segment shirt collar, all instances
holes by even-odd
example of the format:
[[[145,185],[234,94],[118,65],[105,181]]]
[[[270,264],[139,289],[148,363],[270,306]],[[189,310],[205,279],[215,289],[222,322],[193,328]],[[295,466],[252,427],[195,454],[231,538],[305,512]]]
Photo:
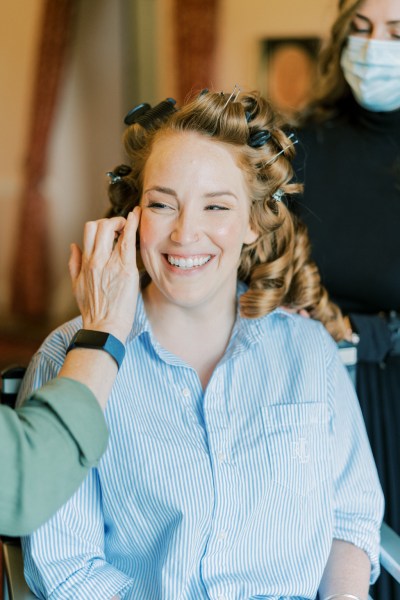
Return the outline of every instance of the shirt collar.
[[[128,336],[126,344],[131,343],[134,339],[138,337],[142,334],[146,332],[150,333],[151,329],[150,324],[145,311],[144,303],[142,294],[139,292],[137,300],[136,307],[134,322],[131,331]]]
[[[231,342],[235,337],[237,343],[242,344],[247,348],[253,343],[258,341],[265,333],[265,329],[271,318],[279,317],[293,320],[293,314],[279,307],[267,315],[257,318],[248,318],[240,316],[239,297],[248,290],[248,286],[239,280],[237,287],[237,315],[231,339]],[[144,303],[142,294],[139,292],[137,300],[134,323],[126,343],[130,343],[139,336],[146,332],[151,335],[151,327],[145,311]]]
[[[248,318],[240,315],[240,311],[239,300],[240,296],[248,290],[248,286],[242,282],[238,282],[237,293],[238,303],[236,320],[228,348],[227,355],[236,354],[245,350],[262,339],[266,335],[268,330],[276,319],[288,319],[294,322],[294,315],[282,308],[278,308],[267,314],[258,318]]]

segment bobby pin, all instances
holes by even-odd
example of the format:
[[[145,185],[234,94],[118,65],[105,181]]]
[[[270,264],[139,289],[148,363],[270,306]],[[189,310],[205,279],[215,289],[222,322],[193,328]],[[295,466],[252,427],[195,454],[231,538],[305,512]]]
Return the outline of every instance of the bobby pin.
[[[241,88],[237,85],[239,84],[235,84],[233,90],[225,104],[222,110],[224,110],[229,103],[233,97],[235,95],[234,99],[231,101],[235,102],[238,96],[241,91]]]
[[[263,167],[267,166],[272,163],[288,148],[298,143],[298,139],[296,137],[292,142],[284,147],[275,155],[268,161],[263,163],[262,164]],[[287,137],[291,139],[296,136],[294,135],[296,134],[292,133]]]

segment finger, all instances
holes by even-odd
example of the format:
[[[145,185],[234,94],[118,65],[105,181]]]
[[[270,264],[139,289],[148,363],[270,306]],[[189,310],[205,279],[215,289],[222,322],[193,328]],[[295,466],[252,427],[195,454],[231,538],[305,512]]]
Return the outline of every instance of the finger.
[[[133,211],[128,214],[126,225],[118,241],[122,262],[125,264],[129,264],[136,263],[136,235],[140,219],[141,211],[140,207],[136,206]]]
[[[115,240],[123,230],[127,220],[123,217],[114,217],[107,219],[102,219],[97,222],[97,228],[93,252],[93,256],[97,258],[102,258],[109,259],[113,250]]]
[[[77,244],[73,243],[70,246],[70,255],[68,263],[69,271],[72,283],[73,285],[80,274],[82,262],[82,254],[81,250]]]
[[[85,223],[83,237],[83,255],[88,258],[92,253],[94,248],[96,235],[97,227],[98,222],[94,221],[90,221]]]

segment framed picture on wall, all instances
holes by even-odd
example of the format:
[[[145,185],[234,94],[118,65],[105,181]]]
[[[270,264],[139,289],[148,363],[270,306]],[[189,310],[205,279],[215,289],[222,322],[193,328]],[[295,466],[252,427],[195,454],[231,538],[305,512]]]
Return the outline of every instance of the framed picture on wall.
[[[316,60],[321,42],[319,38],[311,37],[309,38],[273,38],[262,40],[260,54],[259,88],[266,97],[285,115],[289,115],[303,107],[309,99],[312,83],[316,73]]]

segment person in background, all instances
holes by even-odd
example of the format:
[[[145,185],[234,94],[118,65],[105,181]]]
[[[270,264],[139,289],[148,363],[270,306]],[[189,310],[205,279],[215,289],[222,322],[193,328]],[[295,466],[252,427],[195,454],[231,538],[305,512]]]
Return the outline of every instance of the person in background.
[[[293,208],[307,225],[312,245],[312,254],[320,270],[324,285],[347,319],[349,337],[353,331],[358,337],[357,391],[386,501],[385,521],[400,534],[400,479],[398,468],[400,453],[400,224],[400,2],[396,0],[342,0],[329,39],[320,53],[319,73],[312,102],[298,118],[300,144],[295,166],[298,179],[304,182],[304,196],[293,204]],[[385,575],[379,581],[373,597],[400,600],[400,588]]]
[[[57,377],[32,394],[23,407],[13,410],[6,406],[0,406],[0,451],[1,473],[0,498],[0,534],[12,536],[24,535],[31,532],[53,515],[60,506],[68,500],[84,479],[92,467],[96,466],[107,445],[108,434],[105,420],[102,413],[118,370],[117,362],[104,346],[102,353],[94,344],[87,348],[80,345],[69,352]],[[135,295],[138,284],[134,247],[138,217],[137,212],[126,219],[119,217],[85,224],[83,252],[73,243],[69,267],[76,299],[81,312],[83,326],[91,331],[91,335],[116,343],[123,355],[123,345],[132,325],[135,309],[132,299]],[[120,237],[114,246],[115,235]]]
[[[125,360],[113,387],[105,413],[111,437],[108,450],[70,501],[45,525],[23,542],[26,580],[38,597],[56,599],[78,598],[169,600],[284,598],[312,599],[337,597],[367,600],[369,584],[379,573],[379,534],[384,502],[356,395],[331,336],[319,321],[295,313],[303,309],[335,331],[340,329],[340,315],[329,303],[314,265],[309,261],[308,237],[285,206],[285,196],[299,192],[301,185],[291,184],[294,141],[281,127],[269,104],[258,93],[214,93],[205,90],[178,110],[170,98],[156,106],[138,105],[127,115],[126,148],[129,163],[110,172],[112,212],[123,215],[140,205],[139,243],[141,280],[140,291],[131,301],[137,305],[133,327],[127,339]],[[77,318],[52,333],[31,362],[22,392],[24,396],[56,374],[82,322]]]

